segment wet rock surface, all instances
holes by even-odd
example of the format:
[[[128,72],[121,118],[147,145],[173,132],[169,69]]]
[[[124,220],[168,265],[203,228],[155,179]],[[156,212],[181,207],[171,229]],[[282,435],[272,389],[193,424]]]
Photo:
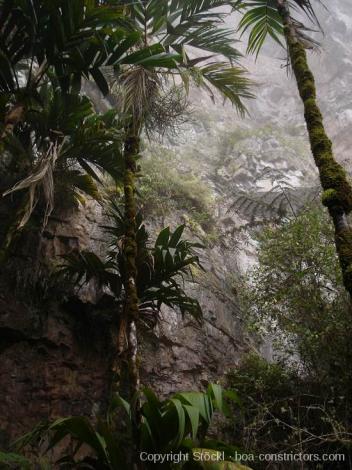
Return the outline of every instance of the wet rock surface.
[[[16,300],[10,295],[1,295],[0,301],[0,447],[6,447],[13,439],[30,430],[39,423],[64,416],[84,414],[91,417],[100,411],[105,405],[108,394],[109,380],[109,353],[111,346],[108,329],[103,318],[93,318],[91,313],[79,302],[59,308],[57,304],[48,305],[46,310],[39,312]]]

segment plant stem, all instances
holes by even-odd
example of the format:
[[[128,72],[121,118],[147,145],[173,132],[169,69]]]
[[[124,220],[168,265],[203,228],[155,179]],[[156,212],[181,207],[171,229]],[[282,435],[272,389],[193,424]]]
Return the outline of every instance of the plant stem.
[[[124,150],[124,161],[125,165],[124,176],[125,231],[123,250],[125,301],[120,324],[123,331],[119,331],[119,339],[124,338],[124,346],[119,345],[120,351],[122,350],[122,366],[127,369],[123,375],[127,374],[128,388],[128,392],[130,403],[134,403],[132,412],[133,446],[133,454],[134,468],[140,469],[139,451],[141,414],[141,409],[139,397],[140,383],[138,360],[138,346],[137,327],[136,323],[139,315],[139,309],[138,294],[136,282],[137,278],[137,259],[138,253],[136,235],[136,218],[137,214],[136,193],[136,159],[140,150],[140,126],[136,126],[131,122],[126,128],[126,136]]]
[[[139,152],[140,146],[139,130],[134,130],[132,125],[126,129],[127,135],[125,143],[124,158],[125,162],[124,185],[125,219],[126,227],[123,250],[124,259],[125,283],[125,295],[124,316],[127,321],[128,361],[130,398],[138,392],[140,383],[137,362],[137,350],[138,346],[135,323],[138,319],[138,298],[136,282],[137,274],[136,262],[137,258],[136,223],[135,221],[137,213],[135,180],[136,176],[136,158]]]
[[[352,188],[345,171],[341,165],[335,160],[331,142],[326,133],[321,112],[316,100],[316,89],[314,77],[309,67],[305,49],[299,39],[296,28],[291,18],[287,0],[277,0],[278,11],[283,21],[285,35],[287,43],[291,65],[296,78],[298,90],[304,106],[304,114],[314,159],[319,172],[321,184],[323,191],[323,203],[328,209],[335,228],[335,242],[342,272],[344,285],[347,291],[352,295],[352,230],[347,220],[347,215],[352,211]]]

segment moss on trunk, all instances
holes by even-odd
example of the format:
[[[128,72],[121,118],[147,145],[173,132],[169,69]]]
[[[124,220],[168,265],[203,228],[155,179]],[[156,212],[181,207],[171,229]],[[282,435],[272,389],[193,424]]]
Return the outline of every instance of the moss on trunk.
[[[139,313],[139,305],[136,281],[137,275],[137,258],[138,254],[136,236],[136,217],[137,213],[136,194],[136,158],[139,153],[140,143],[139,132],[134,130],[133,125],[126,127],[126,136],[124,150],[124,162],[125,166],[124,175],[124,195],[125,235],[122,249],[123,255],[123,270],[124,276],[123,281],[125,294],[123,307],[119,321],[119,329],[117,337],[117,353],[116,362],[113,369],[119,378],[119,382],[118,386],[121,392],[127,399],[131,399],[139,389],[140,382],[139,378],[138,361],[138,346],[136,326]]]
[[[314,160],[319,171],[320,179],[323,190],[323,203],[328,209],[335,228],[335,241],[343,276],[343,281],[346,289],[352,296],[352,231],[345,217],[352,211],[352,188],[345,171],[341,165],[335,160],[331,142],[327,135],[323,122],[323,118],[316,99],[316,89],[314,77],[309,67],[305,49],[299,40],[295,27],[291,19],[289,9],[286,0],[278,0],[278,11],[283,21],[285,35],[287,43],[291,65],[295,75],[300,96],[304,105],[304,114]]]
[[[139,314],[139,307],[138,294],[136,282],[137,280],[137,262],[138,250],[136,236],[136,221],[137,211],[135,179],[136,181],[136,159],[140,150],[140,143],[139,130],[131,124],[126,130],[126,136],[124,154],[125,163],[124,184],[125,220],[125,234],[123,250],[124,268],[124,272],[125,302],[123,312],[125,343],[126,348],[122,355],[123,359],[124,374],[127,379],[128,387],[129,401],[135,403],[132,417],[133,421],[132,428],[134,445],[131,457],[131,462],[136,469],[142,468],[139,458],[139,449],[140,437],[139,432],[141,420],[141,408],[139,398],[137,398],[140,387],[140,383],[138,357],[138,345],[137,328],[136,324]]]
[[[139,152],[139,137],[134,135],[127,137],[125,145],[125,165],[124,186],[125,208],[125,216],[126,230],[124,244],[125,280],[126,300],[125,310],[131,320],[137,320],[138,316],[138,300],[136,283],[137,271],[136,263],[137,257],[136,226],[135,220],[137,215],[136,200],[135,178],[136,170],[136,158]]]

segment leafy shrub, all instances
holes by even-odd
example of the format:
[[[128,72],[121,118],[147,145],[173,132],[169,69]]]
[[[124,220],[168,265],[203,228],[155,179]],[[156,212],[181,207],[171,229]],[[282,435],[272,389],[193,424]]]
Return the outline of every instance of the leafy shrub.
[[[143,213],[146,215],[153,215],[164,219],[176,210],[184,211],[188,215],[207,232],[213,232],[215,223],[212,216],[213,206],[213,198],[209,189],[199,178],[192,174],[183,174],[177,170],[175,161],[172,152],[164,148],[158,150],[153,148],[151,157],[144,160],[143,167],[143,176],[140,189],[143,203]]]
[[[243,361],[240,367],[229,375],[231,384],[244,400],[243,413],[236,413],[233,432],[236,437],[240,435],[246,449],[261,453],[295,452],[324,454],[343,453],[346,457],[346,463],[304,463],[304,468],[311,469],[350,468],[348,462],[351,457],[351,437],[349,431],[352,421],[352,375],[350,366],[352,358],[350,305],[341,282],[341,274],[335,250],[333,229],[322,208],[310,207],[296,216],[278,225],[270,225],[257,235],[259,262],[249,274],[242,299],[248,322],[252,329],[257,332],[259,341],[264,336],[273,343],[275,362],[271,364],[257,356],[250,356]],[[280,469],[303,467],[287,463],[274,467]],[[258,463],[256,469],[268,468]]]
[[[335,251],[333,229],[327,217],[320,208],[314,207],[306,210],[296,217],[277,226],[269,226],[257,235],[259,263],[248,275],[248,288],[243,298],[245,307],[251,326],[270,335],[275,341],[275,345],[281,356],[298,357],[300,364],[308,373],[315,373],[323,380],[333,377],[339,381],[345,376],[352,357],[352,349],[350,345],[351,327],[348,298],[342,285],[340,268]]]
[[[71,417],[59,419],[48,425],[39,426],[17,442],[17,449],[22,449],[48,438],[49,442],[47,452],[56,448],[68,435],[76,445],[69,447],[68,454],[55,462],[55,468],[71,469],[78,468],[87,468],[103,470],[129,470],[130,468],[161,469],[165,470],[174,468],[214,470],[251,470],[233,461],[237,449],[222,442],[207,439],[206,435],[215,411],[226,413],[225,393],[219,385],[210,384],[206,392],[191,392],[177,393],[168,399],[160,400],[151,389],[143,389],[144,398],[141,412],[142,416],[138,426],[137,438],[135,431],[135,423],[134,402],[129,403],[118,395],[113,396],[106,418],[98,421],[95,427],[86,417]],[[168,461],[161,463],[147,461],[141,465],[142,453],[170,455],[180,453],[187,456],[178,465]],[[220,448],[227,461],[209,463],[205,460],[200,463],[195,454],[210,455]],[[8,458],[21,458],[9,453]],[[82,446],[86,446],[86,450],[81,452]],[[133,467],[133,462],[137,463],[137,467]]]
[[[202,313],[201,308],[197,300],[188,295],[182,286],[182,281],[188,280],[193,281],[191,267],[200,267],[199,259],[195,250],[203,246],[184,239],[183,234],[185,226],[181,225],[172,232],[169,227],[164,228],[157,236],[153,246],[151,246],[149,234],[145,227],[141,214],[136,217],[137,259],[137,277],[136,281],[141,316],[146,323],[154,322],[162,305],[179,309],[183,315],[187,313],[200,320]],[[73,281],[78,287],[88,283],[94,279],[101,288],[108,289],[118,301],[123,298],[126,282],[124,253],[122,247],[125,230],[124,223],[124,217],[116,203],[112,199],[109,210],[110,225],[103,227],[110,237],[110,248],[105,259],[101,258],[93,252],[85,251],[79,253],[75,252],[64,256],[64,263],[60,271],[63,276]]]
[[[302,376],[297,368],[289,367],[284,363],[270,363],[256,355],[249,355],[242,363],[240,367],[229,375],[229,382],[241,397],[243,402],[241,409],[234,411],[233,426],[229,432],[241,442],[247,452],[266,454],[294,453],[317,454],[322,460],[322,454],[345,454],[345,463],[330,463],[304,462],[304,469],[317,469],[350,468],[348,463],[351,456],[351,440],[349,431],[351,424],[351,401],[347,391],[342,396],[332,384],[320,382],[309,376]],[[302,468],[302,463],[292,463],[284,462],[273,467],[279,469],[289,469]],[[268,468],[268,462],[261,463],[257,460],[253,468],[260,470]]]

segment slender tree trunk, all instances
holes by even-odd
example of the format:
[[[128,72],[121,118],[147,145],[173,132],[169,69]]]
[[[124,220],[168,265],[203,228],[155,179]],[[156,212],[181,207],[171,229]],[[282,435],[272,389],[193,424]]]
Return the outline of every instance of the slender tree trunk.
[[[6,113],[4,121],[4,127],[3,131],[1,135],[1,140],[3,140],[8,134],[12,134],[16,125],[23,121],[25,112],[25,108],[23,104],[21,103],[17,103]]]
[[[126,129],[126,135],[124,153],[125,172],[124,177],[125,231],[125,235],[123,247],[125,300],[118,337],[118,345],[122,382],[126,379],[128,398],[133,405],[132,414],[133,446],[131,458],[131,468],[138,470],[143,468],[139,458],[141,411],[140,401],[138,395],[140,388],[140,383],[138,359],[138,343],[136,323],[139,315],[139,307],[138,294],[136,282],[137,278],[137,260],[136,219],[137,211],[135,182],[136,178],[136,159],[140,150],[140,128],[130,124]],[[122,387],[126,384],[121,383]]]
[[[139,129],[134,129],[132,125],[126,129],[127,135],[125,142],[124,157],[125,163],[124,186],[125,210],[125,219],[126,229],[123,249],[125,278],[125,302],[123,314],[125,321],[126,334],[128,357],[129,385],[130,399],[139,389],[140,382],[137,361],[137,349],[136,322],[138,319],[138,298],[136,282],[137,274],[136,262],[137,258],[136,223],[135,221],[137,213],[135,180],[136,176],[136,158],[139,154],[140,146]]]
[[[314,77],[309,67],[305,49],[299,40],[296,30],[291,18],[287,0],[277,0],[278,11],[283,21],[285,35],[287,43],[291,65],[295,75],[299,92],[304,105],[305,119],[307,127],[312,151],[316,165],[319,171],[320,179],[323,190],[323,203],[328,209],[335,228],[335,243],[342,271],[344,285],[347,291],[352,295],[352,230],[347,220],[347,215],[352,211],[352,189],[345,171],[341,165],[335,160],[332,148],[332,144],[328,137],[324,127],[323,118],[316,99],[316,89]]]

